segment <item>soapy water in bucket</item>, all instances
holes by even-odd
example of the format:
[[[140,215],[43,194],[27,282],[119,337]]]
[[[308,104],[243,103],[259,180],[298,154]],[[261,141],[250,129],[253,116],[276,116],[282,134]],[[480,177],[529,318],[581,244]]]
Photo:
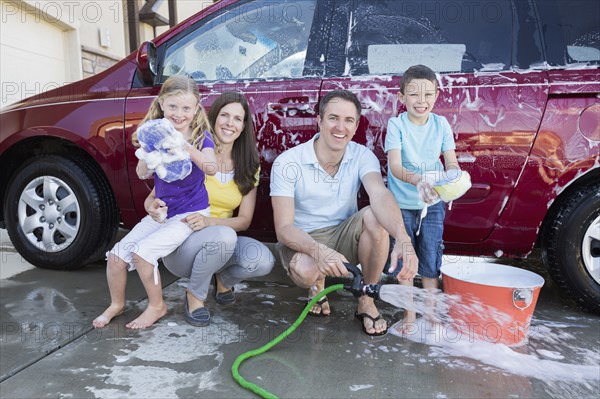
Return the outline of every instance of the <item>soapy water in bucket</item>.
[[[460,277],[462,281],[482,284],[497,287],[505,287],[534,286],[537,282],[535,279],[528,276],[509,274],[500,272],[486,271],[486,272],[466,274]]]

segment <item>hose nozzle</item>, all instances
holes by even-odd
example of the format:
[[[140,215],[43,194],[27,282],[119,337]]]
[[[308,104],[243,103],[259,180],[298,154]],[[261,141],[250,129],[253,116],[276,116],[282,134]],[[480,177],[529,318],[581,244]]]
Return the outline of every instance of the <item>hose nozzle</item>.
[[[366,295],[376,300],[380,300],[379,294],[382,284],[368,284],[363,286],[363,295]]]
[[[357,298],[361,296],[366,295],[375,299],[379,299],[379,292],[382,284],[364,284],[363,276],[360,270],[357,266],[349,263],[344,263],[347,269],[352,273],[354,277],[352,283],[344,285],[344,289],[348,290]]]

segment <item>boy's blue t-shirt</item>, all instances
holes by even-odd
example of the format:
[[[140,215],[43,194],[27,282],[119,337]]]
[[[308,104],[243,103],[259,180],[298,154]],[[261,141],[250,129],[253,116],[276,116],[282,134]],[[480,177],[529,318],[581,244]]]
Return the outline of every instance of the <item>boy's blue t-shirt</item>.
[[[408,115],[405,111],[397,117],[391,118],[388,122],[385,144],[385,153],[397,149],[401,149],[402,164],[407,170],[421,174],[428,171],[435,171],[442,173],[444,169],[440,157],[442,152],[455,149],[454,137],[450,126],[445,117],[430,113],[427,123],[423,126],[414,124],[408,119]],[[391,171],[390,165],[388,165],[388,186],[401,209],[422,209],[425,205],[419,198],[416,186],[402,181],[394,177]]]

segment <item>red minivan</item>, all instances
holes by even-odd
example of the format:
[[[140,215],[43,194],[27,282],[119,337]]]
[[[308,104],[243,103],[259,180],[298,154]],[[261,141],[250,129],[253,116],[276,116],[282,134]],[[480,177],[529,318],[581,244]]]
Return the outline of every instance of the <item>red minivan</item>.
[[[444,240],[447,254],[526,256],[538,245],[551,275],[573,298],[592,311],[600,311],[600,30],[598,20],[600,3],[581,0],[378,1],[326,0],[222,0],[154,39],[110,69],[95,76],[27,99],[4,109],[0,115],[0,224],[7,228],[12,242],[25,259],[41,268],[74,269],[103,256],[119,225],[130,228],[144,215],[143,200],[152,188],[135,176],[136,159],[130,138],[167,76],[183,73],[195,78],[207,108],[221,91],[244,92],[253,112],[262,164],[257,211],[249,234],[266,241],[274,239],[268,180],[271,162],[281,152],[309,139],[316,131],[316,112],[319,99],[330,90],[344,88],[357,94],[364,108],[355,140],[369,146],[381,160],[382,172],[387,168],[383,145],[388,119],[402,111],[396,97],[402,72],[412,64],[426,64],[438,73],[441,92],[435,110],[446,117],[454,130],[460,167],[470,172],[474,187],[448,210]],[[360,194],[361,205],[369,200]]]

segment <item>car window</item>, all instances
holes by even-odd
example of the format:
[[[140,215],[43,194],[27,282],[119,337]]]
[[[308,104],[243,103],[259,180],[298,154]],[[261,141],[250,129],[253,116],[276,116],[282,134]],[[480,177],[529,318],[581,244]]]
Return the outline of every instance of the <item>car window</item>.
[[[513,23],[513,47],[512,51],[513,57],[511,66],[515,69],[525,70],[529,69],[534,70],[540,70],[545,68],[545,55],[540,31],[538,22],[535,16],[534,6],[532,2],[519,0],[513,3],[514,8]]]
[[[352,12],[347,52],[346,75],[387,74],[398,74],[415,64],[424,64],[439,72],[472,72],[476,70],[505,70],[510,67],[512,14],[509,0],[446,2],[437,0],[411,1],[371,1],[358,1]]]
[[[229,9],[210,19],[168,48],[166,52],[162,73],[163,80],[174,74],[187,74],[197,81],[214,80],[229,80],[263,78],[290,78],[301,77],[303,73],[309,36],[315,10],[315,0],[292,1],[260,1],[246,2]]]
[[[598,64],[600,60],[600,25],[599,21],[600,9],[600,2],[584,0],[537,0],[536,4],[546,45],[548,61],[549,65],[562,65],[580,63]]]

